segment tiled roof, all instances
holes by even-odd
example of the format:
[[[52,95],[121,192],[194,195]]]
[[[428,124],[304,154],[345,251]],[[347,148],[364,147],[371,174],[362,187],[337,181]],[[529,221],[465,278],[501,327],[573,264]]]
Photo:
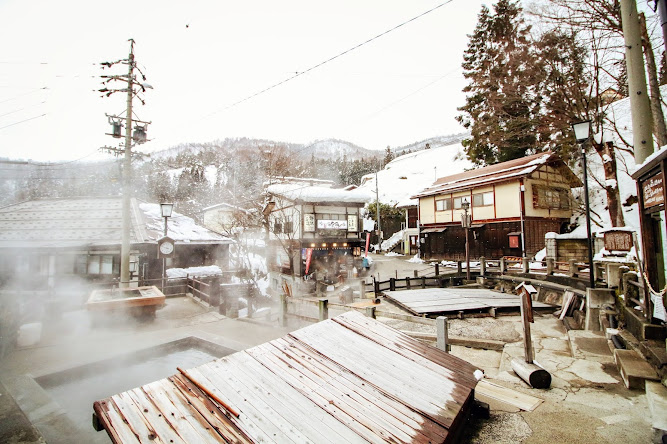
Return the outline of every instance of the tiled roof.
[[[33,200],[0,208],[0,248],[49,248],[84,247],[120,244],[122,223],[122,199],[118,196],[104,198],[77,198]],[[151,243],[162,237],[163,221],[159,214],[159,205],[142,203],[132,198],[131,203],[131,243]],[[195,224],[191,218],[174,213],[173,217],[169,219],[169,235],[177,241],[206,243],[215,242],[230,243],[229,239]]]

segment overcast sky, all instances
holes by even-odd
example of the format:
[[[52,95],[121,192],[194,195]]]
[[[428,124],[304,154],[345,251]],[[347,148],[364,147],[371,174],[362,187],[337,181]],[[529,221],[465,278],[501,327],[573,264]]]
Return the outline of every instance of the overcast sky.
[[[140,120],[152,121],[147,134],[152,140],[139,148],[148,153],[184,142],[206,142],[229,137],[247,137],[301,143],[328,138],[340,138],[370,149],[395,147],[434,136],[464,131],[454,119],[463,101],[462,53],[475,26],[482,1],[454,0],[391,32],[294,79],[234,106],[240,101],[350,49],[445,2],[441,0],[342,0],[331,2],[303,0],[205,1],[154,1],[0,0],[0,157],[53,161],[105,157],[95,151],[103,145],[118,146],[118,140],[104,135],[111,131],[104,113],[119,114],[125,109],[125,94],[119,93],[104,99],[95,90],[100,89],[101,62],[127,58],[130,37],[135,40],[135,57],[153,88],[144,95],[146,106],[135,100],[135,113]],[[113,73],[124,74],[127,68],[120,66]]]

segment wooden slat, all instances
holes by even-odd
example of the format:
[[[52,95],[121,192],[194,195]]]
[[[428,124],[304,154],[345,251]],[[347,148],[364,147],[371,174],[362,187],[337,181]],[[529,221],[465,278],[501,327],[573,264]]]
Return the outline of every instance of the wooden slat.
[[[129,426],[124,420],[114,403],[109,399],[103,401],[97,402],[93,405],[99,407],[97,411],[98,415],[101,414],[100,419],[105,426],[109,436],[113,442],[117,444],[130,443],[140,443],[139,439],[133,432]]]
[[[186,443],[182,436],[166,421],[159,409],[146,395],[142,388],[135,388],[125,393],[141,411],[143,416],[149,421],[158,437],[165,443]]]
[[[484,398],[491,398],[514,406],[525,411],[532,411],[544,400],[528,395],[524,394],[515,390],[498,385],[482,379],[478,385],[476,391],[476,397],[481,400],[486,402]]]
[[[291,425],[284,422],[280,414],[268,406],[258,394],[249,387],[245,386],[234,374],[237,370],[233,364],[235,359],[225,359],[224,372],[218,372],[217,368],[224,362],[214,361],[189,371],[197,371],[211,382],[213,386],[222,392],[231,400],[231,404],[236,406],[240,414],[238,421],[243,425],[251,422],[259,427],[265,434],[269,436],[271,441],[279,443],[287,443],[308,442],[307,438]],[[225,358],[236,357],[231,355]],[[253,438],[252,434],[248,433]]]
[[[200,390],[186,378],[180,375],[175,375],[169,378],[182,397],[216,430],[229,442],[234,443],[240,443],[253,442],[234,425],[224,411],[212,401]]]
[[[126,420],[127,425],[138,438],[140,442],[145,442],[152,441],[156,443],[164,443],[158,435],[148,419],[143,414],[141,410],[132,400],[127,393],[122,393],[112,397],[110,402],[113,402],[120,413]]]
[[[312,329],[325,324],[321,323],[295,332],[290,335],[312,347],[318,352],[344,366],[385,393],[396,397],[418,409],[446,427],[450,425],[460,408],[462,401],[466,399],[469,390],[451,381],[440,377],[417,366],[405,365],[405,359],[394,353],[381,353],[356,340],[356,344],[334,343],[322,338],[320,329]],[[409,368],[409,375],[403,373]]]

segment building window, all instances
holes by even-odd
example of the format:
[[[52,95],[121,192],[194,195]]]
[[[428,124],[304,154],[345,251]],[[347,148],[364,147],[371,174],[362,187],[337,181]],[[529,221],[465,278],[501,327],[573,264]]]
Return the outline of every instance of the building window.
[[[75,266],[75,270],[77,274],[90,274],[94,275],[105,274],[113,274],[114,270],[114,266],[113,255],[92,255],[88,256],[84,255],[78,255]]]
[[[484,192],[486,193],[473,194],[472,199],[472,203],[473,207],[489,206],[494,204],[494,192]]]
[[[452,201],[450,198],[446,198],[448,199],[436,200],[436,211],[442,211],[451,210],[452,208]]]
[[[273,228],[273,233],[276,234],[281,234],[283,231],[282,227],[282,223],[281,223],[275,220]]]
[[[462,197],[455,197],[457,198],[453,198],[453,205],[454,209],[462,209]]]
[[[570,195],[569,189],[564,189],[538,185],[533,185],[533,208],[569,210],[571,208]]]
[[[293,222],[290,220],[284,222],[283,232],[286,234],[292,234],[293,232]]]

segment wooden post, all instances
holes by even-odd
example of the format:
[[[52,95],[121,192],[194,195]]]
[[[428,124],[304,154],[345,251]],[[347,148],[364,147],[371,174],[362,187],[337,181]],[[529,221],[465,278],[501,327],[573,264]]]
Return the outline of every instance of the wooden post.
[[[457,272],[459,275],[462,274],[462,263],[461,261],[457,261]]]
[[[389,281],[390,287],[390,291],[395,291],[396,289],[396,285],[395,278],[390,278]]]
[[[507,265],[505,257],[501,257],[499,262],[499,266],[501,275],[505,274]]]
[[[440,274],[439,271],[439,263],[436,263],[435,266],[435,276],[438,276]]]
[[[418,274],[418,270],[414,270],[413,273],[414,278],[418,278],[419,277]]]
[[[320,299],[318,303],[319,307],[319,321],[327,320],[329,316],[328,311],[328,299]]]
[[[441,316],[436,317],[436,330],[437,334],[436,345],[437,348],[446,352],[448,354],[452,347],[448,344],[448,324],[447,317]]]
[[[523,257],[522,260],[522,272],[525,273],[529,273],[530,271],[529,260],[527,257]]]
[[[378,296],[380,292],[379,285],[379,281],[374,277],[373,276],[373,280],[374,292],[376,297]]]
[[[484,277],[485,276],[486,268],[486,263],[484,255],[479,258],[480,268],[480,276]]]
[[[521,302],[520,307],[523,324],[524,338],[524,345],[525,359],[516,358],[511,361],[511,365],[516,374],[533,388],[549,388],[551,381],[551,375],[544,369],[534,364],[534,352],[532,342],[530,327],[530,323],[534,322],[533,318],[532,303],[532,294],[536,294],[537,290],[531,285],[523,282],[515,289],[520,291]]]
[[[406,277],[405,279],[406,283],[406,289],[409,290],[411,289],[411,286],[410,277]]]
[[[422,276],[421,279],[421,285],[422,289],[425,289],[426,287],[426,278]]]
[[[571,277],[577,277],[577,268],[576,261],[573,259],[571,259],[567,262],[569,262],[569,266],[568,275]]]
[[[555,262],[553,258],[546,258],[546,275],[549,276],[553,275],[554,273],[554,262]]]
[[[372,318],[372,319],[376,319],[376,307],[372,306],[370,307],[366,307],[366,316]]]
[[[280,298],[280,323],[282,327],[286,327],[287,325],[287,296],[283,293],[281,293]]]

